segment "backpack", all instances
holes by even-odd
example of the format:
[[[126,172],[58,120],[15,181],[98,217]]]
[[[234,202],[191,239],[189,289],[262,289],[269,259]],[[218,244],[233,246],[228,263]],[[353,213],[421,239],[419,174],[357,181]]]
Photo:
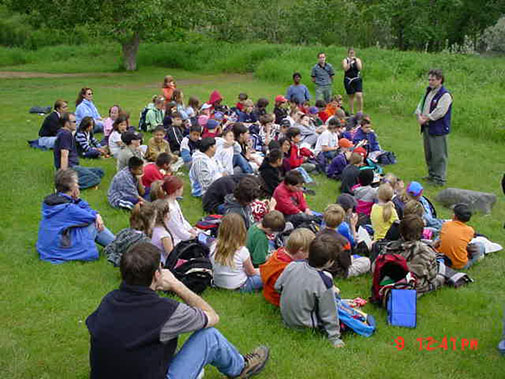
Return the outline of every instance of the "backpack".
[[[405,258],[399,254],[382,254],[377,257],[375,261],[375,266],[373,274],[373,278],[370,301],[384,307],[386,306],[389,294],[392,289],[415,289],[416,279],[414,274],[410,272]]]
[[[395,164],[397,161],[395,154],[392,152],[386,151],[377,157],[377,162],[381,165],[388,165]]]
[[[151,242],[150,238],[146,234],[142,232],[136,231],[131,228],[127,228],[120,231],[112,242],[104,248],[104,253],[106,256],[108,261],[116,267],[120,265],[121,258],[123,254],[127,252],[132,246],[140,242]]]
[[[363,312],[353,308],[344,300],[337,298],[336,300],[339,320],[342,332],[353,331],[358,334],[362,336],[369,337],[375,332],[376,327],[376,323],[374,317]]]
[[[143,132],[147,131],[146,116],[149,109],[148,107],[145,107],[141,112],[138,126],[140,130],[145,131]]]
[[[174,275],[174,276],[194,292],[198,294],[202,293],[207,287],[211,285],[213,277],[212,265],[209,259],[209,248],[201,243],[196,238],[178,243],[168,257],[165,264],[165,268],[169,269]]]
[[[216,237],[217,237],[218,229],[222,219],[223,215],[215,214],[211,214],[213,215],[209,215],[205,216],[196,223],[196,227],[206,232],[209,232],[211,236]]]

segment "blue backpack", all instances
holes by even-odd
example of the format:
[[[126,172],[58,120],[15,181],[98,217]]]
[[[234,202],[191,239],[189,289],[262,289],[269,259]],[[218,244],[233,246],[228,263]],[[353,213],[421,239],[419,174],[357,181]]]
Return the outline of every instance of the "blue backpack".
[[[337,303],[339,320],[341,325],[341,330],[344,331],[351,330],[358,334],[362,336],[369,337],[375,332],[376,328],[376,323],[374,317],[363,312],[357,310],[349,306],[346,302],[347,301],[337,298]]]
[[[416,290],[402,289],[392,289],[388,298],[387,305],[388,316],[387,320],[389,325],[405,327],[415,328],[417,324],[417,294]]]

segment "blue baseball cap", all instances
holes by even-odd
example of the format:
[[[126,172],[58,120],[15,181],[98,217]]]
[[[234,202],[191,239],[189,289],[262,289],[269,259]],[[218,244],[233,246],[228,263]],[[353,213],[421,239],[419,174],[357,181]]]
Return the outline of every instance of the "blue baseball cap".
[[[207,122],[206,127],[209,129],[214,129],[218,127],[219,123],[219,122],[213,119],[209,119]]]
[[[423,187],[419,182],[413,181],[409,183],[409,184],[407,187],[406,192],[415,197],[422,195],[423,191]]]

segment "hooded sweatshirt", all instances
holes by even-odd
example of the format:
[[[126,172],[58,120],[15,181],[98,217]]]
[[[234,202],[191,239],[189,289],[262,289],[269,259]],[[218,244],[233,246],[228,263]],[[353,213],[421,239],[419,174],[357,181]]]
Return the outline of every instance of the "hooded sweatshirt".
[[[281,247],[272,254],[266,262],[259,267],[262,281],[263,283],[263,294],[266,300],[275,306],[279,306],[280,302],[280,294],[276,292],[274,287],[277,280],[289,263],[293,262],[293,258],[287,254],[285,248]]]
[[[91,237],[87,229],[89,225],[95,222],[96,218],[97,212],[91,208],[87,202],[81,199],[76,200],[68,195],[61,193],[48,195],[44,200],[42,206],[42,218],[39,225],[38,239],[36,244],[36,248],[40,255],[40,259],[56,264],[74,260],[92,261],[98,259],[98,251],[94,241]]]
[[[225,197],[224,207],[225,209],[224,214],[235,213],[241,215],[244,220],[245,226],[247,230],[254,223],[254,219],[250,205],[243,206],[236,200],[233,194],[228,194]]]
[[[210,94],[210,95],[208,103],[211,104],[215,109],[216,105],[215,103],[222,100],[223,99],[219,91],[215,90]]]

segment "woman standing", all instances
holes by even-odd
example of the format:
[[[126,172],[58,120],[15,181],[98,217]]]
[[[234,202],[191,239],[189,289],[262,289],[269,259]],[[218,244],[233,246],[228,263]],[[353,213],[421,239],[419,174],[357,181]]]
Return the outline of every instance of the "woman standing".
[[[362,63],[361,59],[357,58],[354,48],[348,48],[348,55],[342,62],[342,66],[345,73],[344,76],[344,86],[347,93],[349,97],[350,109],[350,113],[354,115],[354,101],[356,98],[357,104],[357,111],[363,111],[362,79],[360,73],[362,69]]]

